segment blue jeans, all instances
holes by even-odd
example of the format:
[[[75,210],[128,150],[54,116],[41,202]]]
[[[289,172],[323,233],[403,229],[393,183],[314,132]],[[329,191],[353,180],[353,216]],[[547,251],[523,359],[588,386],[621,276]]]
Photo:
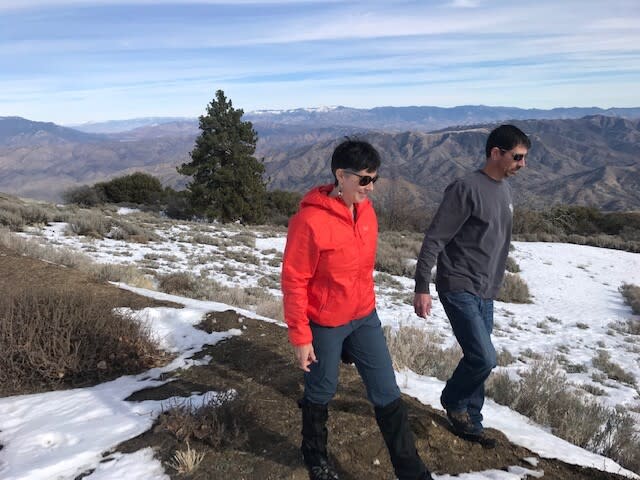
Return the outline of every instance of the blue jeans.
[[[354,362],[365,385],[370,402],[377,407],[383,407],[395,401],[400,395],[386,342],[376,310],[367,316],[337,327],[325,327],[310,322],[313,337],[312,341],[317,362],[310,365],[310,372],[305,372],[304,377],[305,388],[304,399],[316,404],[328,404],[337,391],[339,367],[343,351]]]
[[[440,293],[440,299],[450,322],[455,336],[463,352],[463,356],[454,372],[447,382],[441,396],[441,401],[447,410],[458,412],[467,410],[474,424],[481,428],[482,416],[481,412],[484,402],[484,384],[492,370],[496,365],[496,352],[491,340],[491,334],[493,327],[493,300],[481,298],[468,292],[463,291]]]

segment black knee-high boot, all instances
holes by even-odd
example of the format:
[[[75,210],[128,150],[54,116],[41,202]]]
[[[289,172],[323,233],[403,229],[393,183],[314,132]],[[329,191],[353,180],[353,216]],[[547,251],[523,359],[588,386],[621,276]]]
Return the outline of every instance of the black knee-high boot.
[[[328,409],[327,405],[315,404],[304,399],[298,402],[302,412],[302,439],[301,450],[305,464],[308,468],[311,480],[340,480],[332,465],[328,462],[327,445],[328,432],[326,426],[328,418]]]
[[[432,480],[432,477],[420,457],[415,446],[414,437],[409,425],[407,409],[402,399],[398,399],[383,407],[375,407],[375,416],[388,450],[395,473],[399,480]]]

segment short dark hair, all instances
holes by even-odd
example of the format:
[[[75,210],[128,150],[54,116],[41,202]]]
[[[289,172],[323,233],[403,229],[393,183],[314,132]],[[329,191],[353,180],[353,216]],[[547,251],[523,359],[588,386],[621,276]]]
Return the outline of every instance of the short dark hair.
[[[490,134],[487,140],[486,147],[486,156],[487,158],[491,156],[491,150],[495,147],[507,150],[511,150],[520,144],[530,150],[531,145],[531,141],[525,133],[514,125],[504,124],[494,129]]]
[[[346,169],[358,172],[364,169],[369,172],[374,172],[379,168],[381,161],[378,151],[368,142],[356,139],[352,139],[348,138],[338,145],[334,150],[331,161],[331,169],[335,180],[335,184],[338,184],[335,174],[337,169]]]

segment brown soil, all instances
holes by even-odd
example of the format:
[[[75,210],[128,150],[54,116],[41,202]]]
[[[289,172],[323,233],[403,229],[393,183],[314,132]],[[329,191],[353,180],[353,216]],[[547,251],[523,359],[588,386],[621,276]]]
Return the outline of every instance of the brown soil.
[[[240,447],[215,450],[197,441],[191,441],[191,448],[207,452],[204,460],[196,470],[189,474],[179,474],[167,465],[178,450],[184,450],[187,446],[159,426],[118,446],[118,451],[129,452],[152,446],[173,480],[222,480],[279,479],[304,480],[308,478],[299,454],[300,416],[296,401],[302,394],[302,373],[295,366],[285,330],[274,324],[240,317],[232,310],[209,314],[201,325],[208,331],[225,331],[231,328],[241,328],[243,334],[204,349],[198,356],[210,355],[212,359],[208,365],[195,367],[174,373],[176,380],[158,388],[140,391],[129,397],[129,401],[160,400],[175,396],[190,396],[193,392],[218,391],[234,388],[251,402],[241,423],[247,434],[247,440]],[[499,442],[495,449],[487,449],[454,436],[448,429],[446,420],[440,412],[405,396],[409,409],[418,449],[429,468],[437,474],[503,469],[516,465],[535,470],[543,470],[545,479],[572,480],[625,478],[616,475],[566,464],[560,461],[540,459],[536,468],[523,461],[525,457],[538,457],[534,453],[508,442],[501,432],[490,430],[489,434]],[[342,366],[339,391],[330,407],[329,449],[343,480],[386,480],[394,478],[386,450],[361,381],[354,366]],[[0,289],[22,289],[34,286],[63,285],[81,290],[94,297],[111,299],[115,306],[127,306],[137,309],[149,306],[174,305],[139,296],[106,283],[97,283],[84,273],[26,257],[0,247]]]

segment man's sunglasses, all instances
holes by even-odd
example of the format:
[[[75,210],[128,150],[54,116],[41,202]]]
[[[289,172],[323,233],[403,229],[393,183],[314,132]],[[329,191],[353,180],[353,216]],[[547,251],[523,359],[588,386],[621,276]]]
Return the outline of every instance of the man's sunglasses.
[[[503,147],[498,147],[501,152],[505,153],[509,152],[514,161],[517,162],[524,160],[527,154],[518,153],[514,153],[507,149],[501,148]]]
[[[362,186],[366,186],[371,183],[375,183],[379,178],[379,175],[373,176],[374,177],[367,175],[361,175],[353,171],[349,170],[344,170],[345,172],[356,176],[359,177],[359,185]]]

